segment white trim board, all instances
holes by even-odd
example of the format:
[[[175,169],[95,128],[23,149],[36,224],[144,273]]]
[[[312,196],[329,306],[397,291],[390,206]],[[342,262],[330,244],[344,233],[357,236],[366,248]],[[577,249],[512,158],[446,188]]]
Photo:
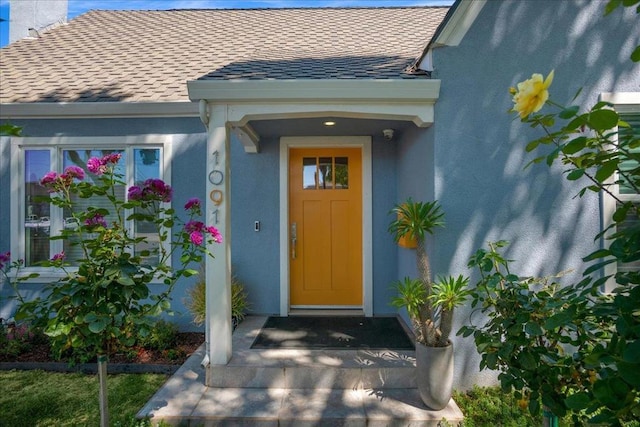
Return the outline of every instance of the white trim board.
[[[0,105],[0,118],[9,120],[14,119],[51,119],[58,118],[62,119],[81,118],[138,118],[161,117],[198,117],[199,107],[197,103],[185,101],[183,102],[88,102],[64,103],[8,103]]]
[[[362,152],[362,249],[363,310],[366,317],[373,316],[373,287],[372,242],[373,238],[372,223],[372,169],[371,138],[367,136],[357,136],[353,137],[280,137],[279,176],[280,218],[280,316],[288,316],[290,311],[289,300],[289,274],[290,270],[289,259],[288,233],[289,225],[289,184],[288,180],[289,172],[289,149],[296,147],[360,147]]]

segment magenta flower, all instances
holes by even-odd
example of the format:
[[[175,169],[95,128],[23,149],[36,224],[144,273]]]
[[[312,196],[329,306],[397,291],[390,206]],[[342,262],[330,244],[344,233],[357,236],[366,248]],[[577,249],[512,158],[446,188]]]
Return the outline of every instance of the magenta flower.
[[[83,180],[85,176],[84,170],[81,168],[77,166],[70,166],[65,169],[64,174],[72,178],[76,178],[79,180]]]
[[[193,220],[186,223],[184,228],[185,232],[189,234],[191,242],[198,245],[202,244],[204,238],[203,233],[209,234],[214,242],[218,243],[222,243],[222,237],[218,229],[212,226],[206,226],[202,221]]]
[[[214,242],[218,243],[222,243],[222,236],[217,228],[213,226],[208,226],[207,228],[206,226],[206,231],[210,234]]]
[[[112,153],[106,155],[101,158],[94,157],[89,159],[87,162],[87,168],[93,173],[97,175],[101,175],[107,172],[109,164],[117,164],[122,157],[122,153]]]
[[[141,200],[143,196],[143,190],[138,186],[133,186],[128,189],[128,200]]]
[[[10,261],[11,257],[11,255],[9,251],[8,251],[4,253],[0,253],[0,270],[2,270],[6,264]]]
[[[99,175],[101,175],[106,172],[106,167],[99,158],[95,157],[91,157],[87,162],[87,169],[94,174]]]
[[[203,235],[201,232],[197,231],[194,231],[190,233],[190,239],[193,244],[197,245],[201,245],[203,242]]]
[[[188,200],[184,207],[186,211],[187,210],[191,210],[193,208],[200,208],[201,206],[201,201],[197,198],[192,198]]]
[[[46,173],[40,181],[40,184],[44,187],[51,193],[57,191],[56,189],[56,185],[59,179],[59,175],[55,172],[51,171]]]
[[[105,155],[101,160],[101,161],[103,165],[112,164],[117,164],[123,155],[120,153],[113,153],[111,154]]]
[[[190,233],[195,231],[200,232],[204,231],[204,225],[205,224],[200,221],[193,220],[188,222],[187,222],[184,227],[186,232]]]
[[[84,222],[86,226],[90,227],[101,226],[105,228],[107,227],[107,224],[105,220],[103,215],[96,213],[91,217],[87,218]]]
[[[145,200],[157,200],[165,202],[170,202],[172,195],[172,188],[168,185],[164,183],[161,179],[149,179],[144,182],[143,194]]]
[[[53,262],[59,261],[63,261],[65,258],[65,254],[63,250],[62,252],[55,254],[51,259],[51,261],[55,261]]]

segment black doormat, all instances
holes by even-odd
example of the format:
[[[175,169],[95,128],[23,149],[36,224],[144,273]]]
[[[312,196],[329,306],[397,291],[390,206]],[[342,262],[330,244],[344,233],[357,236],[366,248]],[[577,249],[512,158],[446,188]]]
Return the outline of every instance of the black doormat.
[[[414,346],[397,317],[362,317],[340,316],[331,317],[309,316],[293,316],[291,317],[269,317],[250,348],[257,349],[294,348],[319,349],[380,349],[413,350]]]

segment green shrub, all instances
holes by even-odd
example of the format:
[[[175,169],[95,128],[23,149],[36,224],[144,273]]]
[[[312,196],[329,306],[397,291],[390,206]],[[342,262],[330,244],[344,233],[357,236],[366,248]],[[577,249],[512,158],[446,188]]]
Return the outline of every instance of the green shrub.
[[[231,292],[232,318],[236,319],[237,321],[241,321],[245,316],[249,306],[247,299],[247,294],[244,289],[244,285],[238,281],[236,277],[232,277]]]
[[[193,318],[193,323],[199,326],[204,324],[206,316],[206,287],[204,269],[200,269],[200,280],[194,286],[187,290],[188,297],[185,302],[186,307],[190,312]],[[246,313],[249,308],[249,304],[247,299],[248,295],[244,289],[244,285],[235,276],[232,276],[231,291],[232,318],[239,322],[245,317]]]
[[[32,327],[26,323],[17,324],[0,322],[0,357],[14,357],[30,350],[33,344],[39,343],[46,339],[42,331],[37,328]]]
[[[175,346],[179,331],[177,326],[170,322],[160,319],[154,325],[149,334],[143,337],[139,337],[138,344],[148,349],[167,350]]]
[[[475,386],[466,392],[454,391],[453,396],[454,401],[458,404],[464,415],[463,427],[498,426],[511,426],[515,427],[526,426],[538,426],[542,425],[542,416],[533,417],[528,411],[525,403],[522,410],[522,403],[511,393],[504,394],[499,387],[481,387]]]
[[[193,317],[193,323],[199,326],[205,323],[206,313],[206,297],[205,299],[206,286],[203,269],[201,267],[199,279],[196,284],[187,290],[187,298],[185,302],[185,305]]]

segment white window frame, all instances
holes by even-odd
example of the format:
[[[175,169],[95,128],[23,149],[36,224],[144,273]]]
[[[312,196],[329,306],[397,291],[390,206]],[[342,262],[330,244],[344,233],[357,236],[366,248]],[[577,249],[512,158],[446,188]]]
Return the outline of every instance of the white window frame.
[[[613,93],[602,93],[599,100],[612,104],[614,109],[620,114],[631,113],[640,113],[640,92],[617,92]],[[612,225],[612,216],[616,209],[616,200],[605,193],[602,198],[602,229],[606,229]],[[618,186],[617,184],[610,187],[613,193],[617,195],[622,200],[627,201],[627,200],[640,202],[640,195],[634,195],[630,194],[620,195]],[[605,266],[604,272],[606,276],[615,275],[617,271],[617,263],[612,263]],[[616,285],[613,277],[607,281],[604,287],[604,293],[610,293]],[[608,248],[611,241],[603,237],[604,246]],[[612,143],[617,144],[617,131]],[[617,174],[610,179],[617,182],[618,178]],[[611,233],[615,233],[615,228],[611,228]]]
[[[13,259],[25,259],[25,190],[24,181],[25,161],[24,150],[49,150],[51,170],[62,171],[57,169],[62,166],[62,151],[76,148],[101,150],[105,149],[124,150],[127,154],[127,159],[133,159],[133,149],[160,148],[162,153],[160,161],[160,178],[171,186],[172,143],[172,135],[147,134],[143,135],[108,137],[81,137],[69,136],[47,137],[11,137],[11,212],[10,216],[11,236],[11,251]],[[44,283],[63,277],[65,273],[60,269],[45,267],[30,266],[22,269],[22,274],[39,273],[38,277],[27,281],[33,283]],[[61,209],[52,207],[50,217],[52,231],[61,227],[63,221]],[[127,187],[134,185],[133,162],[128,162],[126,166],[126,173]],[[55,240],[50,242],[51,254],[59,253],[63,246],[63,240]],[[68,267],[70,271],[78,267]],[[133,233],[133,221],[130,226]],[[166,206],[171,207],[169,202]]]

